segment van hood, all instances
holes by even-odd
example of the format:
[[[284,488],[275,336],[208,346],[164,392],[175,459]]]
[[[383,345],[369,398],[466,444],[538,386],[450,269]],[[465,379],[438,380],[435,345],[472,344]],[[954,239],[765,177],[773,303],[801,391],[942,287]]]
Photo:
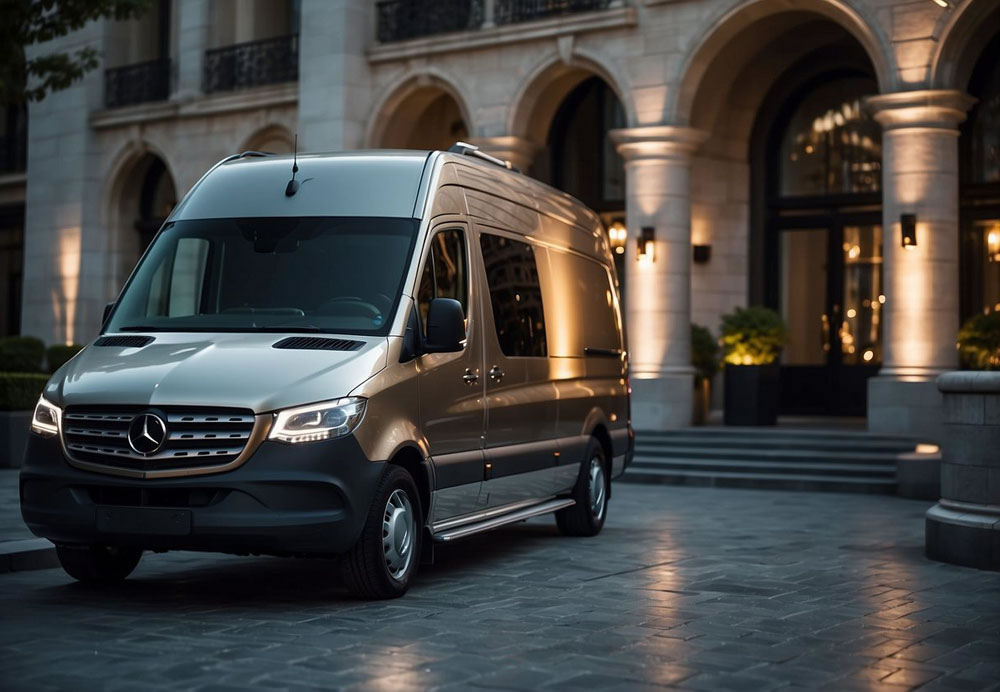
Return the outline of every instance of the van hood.
[[[295,334],[256,333],[252,334],[153,333],[154,341],[143,347],[111,347],[90,345],[56,372],[46,388],[46,398],[58,406],[83,404],[220,406],[247,408],[259,413],[347,396],[353,390],[386,366],[387,339],[383,337],[339,336],[363,343],[363,347],[353,351],[275,349],[272,344]]]

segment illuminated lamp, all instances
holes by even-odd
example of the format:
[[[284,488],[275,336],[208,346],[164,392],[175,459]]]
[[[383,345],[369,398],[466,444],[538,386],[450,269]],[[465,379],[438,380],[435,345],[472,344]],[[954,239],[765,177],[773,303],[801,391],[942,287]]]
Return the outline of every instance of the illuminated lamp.
[[[624,254],[627,241],[627,229],[624,223],[621,219],[615,219],[608,228],[608,234],[611,247],[615,254]]]
[[[655,227],[647,226],[641,228],[641,232],[638,238],[637,255],[637,260],[642,264],[648,264],[655,261]]]
[[[902,247],[909,250],[917,247],[916,226],[916,214],[903,214],[900,216],[901,232],[901,239]]]
[[[987,251],[989,262],[1000,262],[1000,224],[995,228],[990,230],[987,235]]]

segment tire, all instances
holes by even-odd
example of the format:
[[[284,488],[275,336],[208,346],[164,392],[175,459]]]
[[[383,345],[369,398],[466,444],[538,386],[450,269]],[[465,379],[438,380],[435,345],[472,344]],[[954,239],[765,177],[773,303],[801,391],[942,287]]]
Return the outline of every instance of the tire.
[[[130,548],[118,548],[101,545],[79,546],[56,545],[57,556],[64,570],[74,579],[87,584],[110,584],[124,581],[133,571],[142,557],[142,550]]]
[[[588,444],[578,479],[570,497],[577,501],[575,505],[556,512],[557,526],[565,536],[595,536],[602,530],[606,518],[609,487],[608,465],[603,447],[597,439],[592,438]]]
[[[390,465],[381,479],[360,537],[355,545],[345,556],[343,562],[344,580],[351,593],[356,597],[367,600],[397,598],[406,592],[416,573],[420,558],[423,525],[418,490],[410,474],[401,467]]]

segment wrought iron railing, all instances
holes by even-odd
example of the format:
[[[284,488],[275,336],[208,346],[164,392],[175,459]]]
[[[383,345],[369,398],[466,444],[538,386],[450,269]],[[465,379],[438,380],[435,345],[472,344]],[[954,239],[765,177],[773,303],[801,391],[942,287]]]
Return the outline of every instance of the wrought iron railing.
[[[377,5],[377,38],[379,42],[386,43],[457,31],[477,29],[482,26],[484,19],[484,0],[381,0]]]
[[[495,15],[494,20],[497,25],[518,23],[574,13],[605,9],[609,7],[613,0],[495,0]]]
[[[104,100],[106,108],[112,108],[164,100],[169,97],[171,64],[169,58],[150,61],[105,70],[105,87]]]
[[[299,38],[297,34],[242,43],[206,51],[203,78],[203,92],[208,93],[221,92],[279,83],[297,81],[299,72]]]

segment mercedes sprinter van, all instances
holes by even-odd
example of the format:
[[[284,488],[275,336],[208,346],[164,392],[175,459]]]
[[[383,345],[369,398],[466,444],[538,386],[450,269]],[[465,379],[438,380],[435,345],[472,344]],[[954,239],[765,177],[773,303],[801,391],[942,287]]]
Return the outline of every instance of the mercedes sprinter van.
[[[598,217],[574,199],[512,170],[509,165],[460,143],[447,152],[368,152],[290,157],[247,153],[227,158],[208,172],[173,210],[107,314],[99,337],[53,375],[34,411],[20,482],[22,517],[33,532],[54,542],[63,568],[81,582],[122,580],[135,568],[143,551],[193,550],[290,556],[339,556],[348,588],[364,598],[388,598],[405,593],[421,561],[431,559],[434,545],[549,512],[566,535],[594,536],[605,522],[612,479],[622,473],[632,457],[628,366],[618,286],[609,245]]]

